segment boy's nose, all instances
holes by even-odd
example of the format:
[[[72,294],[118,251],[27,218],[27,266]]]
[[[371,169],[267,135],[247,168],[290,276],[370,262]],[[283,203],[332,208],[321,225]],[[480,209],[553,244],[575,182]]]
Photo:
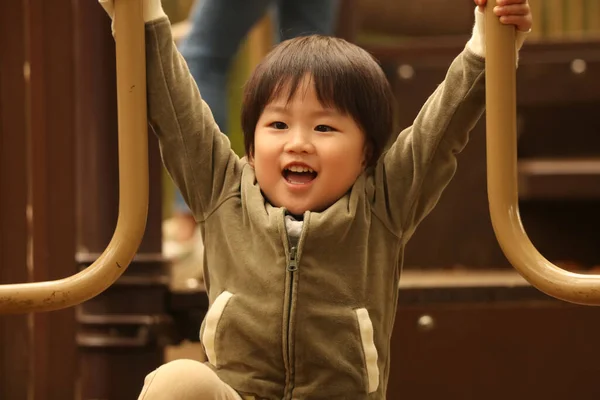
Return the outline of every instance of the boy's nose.
[[[301,153],[310,153],[314,152],[314,146],[311,140],[311,133],[300,129],[298,129],[291,132],[290,131],[289,140],[286,144],[285,149],[286,152]]]

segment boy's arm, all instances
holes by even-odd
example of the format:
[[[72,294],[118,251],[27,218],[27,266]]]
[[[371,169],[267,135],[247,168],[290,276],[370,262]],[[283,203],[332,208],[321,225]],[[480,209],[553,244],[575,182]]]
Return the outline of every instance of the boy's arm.
[[[455,173],[457,164],[456,155],[461,152],[468,142],[469,133],[479,120],[485,109],[485,54],[483,20],[481,12],[477,11],[476,22],[473,32],[473,36],[463,51],[452,63],[444,80],[429,98],[410,127],[401,132],[394,144],[381,158],[375,169],[375,209],[379,216],[388,222],[388,227],[406,242],[412,235],[416,227],[433,208]],[[524,41],[519,38],[517,50]]]
[[[237,192],[243,163],[232,150],[228,138],[219,129],[208,106],[202,99],[196,84],[183,58],[175,46],[171,35],[170,22],[164,18],[146,24],[146,52],[148,103],[148,115],[149,123],[159,139],[164,164],[198,220],[203,221],[224,200]]]
[[[171,25],[162,8],[160,0],[143,0],[144,7],[148,112],[149,123],[159,140],[162,158],[169,173],[189,205],[197,220],[202,221],[224,200],[235,193],[239,186],[239,179],[243,164],[231,149],[229,140],[219,129],[208,106],[202,99],[196,84],[188,69],[187,64],[175,46],[171,33]],[[112,0],[99,0],[107,12],[112,17]],[[118,38],[119,32],[112,32]]]

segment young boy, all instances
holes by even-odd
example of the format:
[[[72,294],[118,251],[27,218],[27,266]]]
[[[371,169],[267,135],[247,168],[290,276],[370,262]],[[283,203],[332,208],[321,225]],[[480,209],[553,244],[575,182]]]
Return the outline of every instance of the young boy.
[[[456,169],[456,156],[466,145],[469,133],[484,111],[484,46],[482,13],[477,11],[474,32],[464,51],[454,60],[443,83],[434,92],[410,128],[403,131],[388,151],[383,150],[392,133],[392,95],[388,82],[375,60],[365,51],[340,39],[318,36],[301,37],[281,43],[259,65],[245,88],[242,123],[247,158],[240,159],[232,152],[228,139],[219,131],[171,37],[170,27],[158,0],[145,2],[149,120],[160,141],[165,165],[182,192],[201,227],[205,246],[205,278],[210,304],[200,335],[208,360],[205,364],[183,359],[162,366],[147,377],[140,399],[385,399],[389,372],[389,349],[396,310],[404,246],[422,219],[431,211]],[[526,0],[503,0],[495,13],[524,33],[531,28],[531,14]],[[516,48],[520,48],[525,34],[519,33]],[[102,0],[109,13],[111,0]]]

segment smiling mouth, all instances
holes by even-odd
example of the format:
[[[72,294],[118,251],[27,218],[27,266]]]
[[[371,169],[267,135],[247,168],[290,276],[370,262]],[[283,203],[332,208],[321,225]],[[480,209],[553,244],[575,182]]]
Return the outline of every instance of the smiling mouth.
[[[306,167],[293,166],[284,169],[282,174],[284,178],[288,183],[296,185],[304,185],[308,184],[314,180],[318,175],[315,171],[310,168]]]

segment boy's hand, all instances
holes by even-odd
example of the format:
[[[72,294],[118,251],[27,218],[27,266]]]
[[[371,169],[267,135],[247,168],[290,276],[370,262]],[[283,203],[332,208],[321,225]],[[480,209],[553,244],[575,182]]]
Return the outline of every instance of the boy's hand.
[[[530,8],[527,0],[497,0],[497,4],[493,11],[500,19],[501,24],[514,25],[519,31],[528,32],[532,26],[532,17]],[[479,7],[482,12],[487,3],[487,0],[474,0],[475,4],[479,6]]]
[[[142,7],[143,5],[143,13],[144,21],[148,22],[159,19],[166,16],[164,12],[161,4],[161,0],[143,0]],[[111,19],[113,19],[114,13],[114,0],[97,0],[104,9]]]
[[[114,13],[114,7],[113,0],[98,0],[100,4],[112,20]]]

